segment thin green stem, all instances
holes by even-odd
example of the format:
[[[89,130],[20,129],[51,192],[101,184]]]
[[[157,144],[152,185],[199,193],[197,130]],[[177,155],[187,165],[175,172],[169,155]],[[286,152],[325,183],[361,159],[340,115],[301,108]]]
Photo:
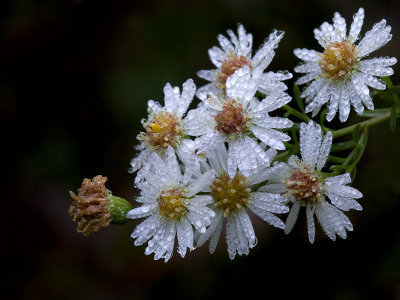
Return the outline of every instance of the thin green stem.
[[[282,109],[286,110],[286,111],[300,119],[304,121],[305,122],[309,122],[309,120],[310,120],[308,116],[293,108],[288,105],[284,105],[283,107],[282,105]]]
[[[353,130],[358,126],[362,128],[366,126],[371,126],[376,125],[385,121],[389,119],[392,113],[388,112],[381,115],[362,122],[337,130],[333,130],[332,132],[332,136],[334,139],[348,134],[352,134]]]

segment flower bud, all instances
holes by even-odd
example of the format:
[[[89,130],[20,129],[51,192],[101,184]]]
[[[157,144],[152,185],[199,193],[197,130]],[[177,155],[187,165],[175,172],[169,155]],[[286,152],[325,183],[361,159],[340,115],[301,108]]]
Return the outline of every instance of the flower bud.
[[[81,186],[78,190],[78,196],[71,191],[70,194],[73,199],[73,201],[69,209],[69,214],[77,225],[77,231],[86,236],[99,231],[101,227],[107,227],[110,223],[123,224],[130,220],[125,218],[125,215],[132,207],[129,202],[124,199],[112,195],[110,191],[106,189],[105,184],[107,177],[99,175],[90,180],[86,178],[83,181]]]

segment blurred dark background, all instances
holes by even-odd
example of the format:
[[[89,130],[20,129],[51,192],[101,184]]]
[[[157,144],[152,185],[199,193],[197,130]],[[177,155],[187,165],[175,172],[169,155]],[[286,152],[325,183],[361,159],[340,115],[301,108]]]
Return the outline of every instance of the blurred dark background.
[[[361,5],[365,8],[366,16],[362,34],[384,17],[392,27],[393,40],[372,56],[400,56],[400,1],[263,1],[259,0],[169,1],[144,0],[140,1],[40,1],[16,0],[2,3],[0,10],[0,102],[3,160],[1,267],[4,275],[2,299],[166,299],[241,298],[286,299],[314,298],[323,299],[400,299],[400,130],[391,133],[387,123],[371,129],[367,149],[358,167],[354,186],[363,192],[363,211],[348,214],[355,227],[346,240],[330,241],[319,230],[315,245],[308,244],[304,214],[290,236],[261,222],[254,221],[259,242],[248,257],[239,257],[230,262],[223,238],[214,255],[209,255],[206,247],[190,253],[182,260],[176,253],[168,264],[144,255],[144,247],[135,247],[130,236],[137,221],[121,226],[112,226],[88,238],[81,236],[67,213],[71,200],[67,191],[78,189],[83,178],[102,174],[109,177],[108,186],[115,194],[133,201],[138,192],[133,187],[134,175],[128,173],[130,159],[135,156],[136,135],[141,131],[140,119],[146,116],[146,103],[148,99],[163,101],[162,89],[166,82],[180,86],[188,78],[194,78],[198,86],[206,83],[196,77],[196,70],[213,68],[206,50],[217,43],[216,36],[240,22],[253,34],[256,49],[274,27],[287,33],[280,44],[270,70],[291,70],[299,62],[292,53],[294,48],[320,49],[311,32],[324,21],[331,21],[334,11],[339,11],[347,20],[349,29],[352,16]],[[399,62],[392,77],[396,85],[400,83]]]

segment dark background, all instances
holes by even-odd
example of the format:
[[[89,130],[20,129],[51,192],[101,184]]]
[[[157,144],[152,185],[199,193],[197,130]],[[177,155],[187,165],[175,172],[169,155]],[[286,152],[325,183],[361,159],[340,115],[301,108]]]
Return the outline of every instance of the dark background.
[[[363,192],[363,211],[348,214],[356,229],[345,240],[329,241],[320,230],[314,246],[308,243],[303,214],[290,235],[258,221],[254,222],[259,242],[248,257],[239,257],[230,262],[222,237],[215,255],[209,255],[206,246],[181,259],[176,253],[168,264],[144,255],[144,247],[135,247],[130,235],[138,220],[123,226],[111,226],[97,234],[86,238],[76,232],[75,225],[66,213],[71,201],[67,191],[78,189],[83,178],[102,174],[110,177],[107,186],[116,194],[133,201],[137,193],[133,186],[134,175],[128,173],[130,159],[135,156],[136,135],[140,132],[140,119],[146,116],[146,103],[148,99],[163,101],[162,89],[166,82],[180,86],[188,78],[193,78],[198,86],[206,83],[195,76],[197,70],[213,68],[206,50],[217,43],[216,36],[240,22],[253,34],[256,49],[275,27],[285,31],[286,35],[280,44],[270,70],[291,70],[299,62],[292,53],[294,48],[320,49],[311,32],[324,21],[330,21],[337,10],[347,19],[349,29],[352,16],[360,6],[364,6],[366,15],[362,35],[384,17],[392,27],[393,39],[389,44],[371,56],[400,56],[400,1],[260,1],[221,0],[211,1],[50,1],[16,0],[2,3],[0,9],[0,102],[2,142],[2,206],[1,268],[6,278],[1,298],[40,299],[193,299],[234,297],[272,299],[295,299],[306,298],[329,299],[400,299],[400,130],[391,133],[387,123],[371,128],[367,149],[358,166],[354,186]],[[392,80],[400,84],[398,63]]]

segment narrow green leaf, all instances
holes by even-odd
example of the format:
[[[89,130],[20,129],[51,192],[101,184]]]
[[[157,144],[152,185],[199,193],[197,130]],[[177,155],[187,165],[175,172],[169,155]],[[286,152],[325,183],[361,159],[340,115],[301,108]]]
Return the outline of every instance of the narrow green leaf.
[[[392,132],[394,132],[396,127],[396,125],[398,114],[398,110],[396,106],[394,105],[393,105],[391,110],[390,123],[390,127]]]
[[[352,135],[353,140],[357,146],[358,143],[359,135],[360,128],[360,125],[357,125],[354,129]]]
[[[356,166],[354,166],[354,167],[350,174],[351,180],[353,182],[356,175]]]
[[[387,93],[388,92],[392,94],[399,94],[400,92],[400,85],[396,85],[396,86],[391,87],[387,89]]]
[[[329,170],[334,171],[341,171],[345,169],[346,168],[342,165],[332,165],[329,169]]]
[[[358,116],[362,117],[366,117],[371,118],[379,116],[388,112],[392,110],[389,108],[383,108],[381,109],[375,109],[371,111],[372,110],[366,110],[360,115]]]
[[[352,162],[353,161],[347,168],[346,171],[347,173],[351,173],[353,169],[354,169],[361,158],[363,154],[367,144],[368,134],[368,127],[365,127],[362,132],[356,148],[355,148],[351,154],[351,155],[354,154],[352,158]]]
[[[328,110],[328,108],[325,108],[320,115],[320,124],[323,129],[324,129],[325,125],[324,127],[324,124]],[[326,131],[325,129],[324,131]]]
[[[291,130],[291,131],[294,143],[297,145],[299,144],[298,138],[297,137],[296,130],[292,125]]]
[[[333,144],[331,148],[331,152],[337,152],[342,151],[349,150],[355,147],[355,144],[353,140],[349,141],[343,142]]]
[[[328,162],[330,162],[336,164],[342,164],[345,160],[345,158],[333,156],[334,155],[329,155],[328,158]]]
[[[300,95],[301,95],[301,93],[299,87],[295,84],[293,87],[293,92],[295,100],[298,106],[303,114],[305,113],[304,108],[303,100],[302,99]]]

